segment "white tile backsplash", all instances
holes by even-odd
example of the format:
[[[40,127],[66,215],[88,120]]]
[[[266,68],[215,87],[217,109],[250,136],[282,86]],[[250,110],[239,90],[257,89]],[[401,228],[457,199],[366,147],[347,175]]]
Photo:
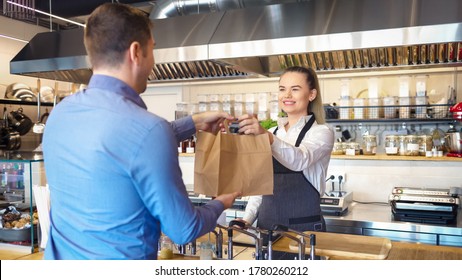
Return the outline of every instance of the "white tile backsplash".
[[[404,161],[382,160],[357,160],[331,159],[328,171],[327,176],[343,173],[346,175],[346,181],[344,185],[345,190],[352,191],[354,200],[369,202],[387,202],[390,193],[393,187],[418,187],[447,189],[453,186],[462,187],[462,162],[424,161]],[[331,186],[329,181],[326,188],[329,190]]]
[[[353,199],[358,201],[367,202],[388,202],[388,198],[391,193],[393,187],[418,187],[447,189],[454,186],[458,187],[462,187],[462,162],[422,161],[404,161],[382,160],[357,160],[331,159],[328,171],[327,176],[334,175],[345,174],[346,180],[342,185],[342,189],[353,192]],[[185,184],[194,184],[194,157],[190,156],[180,156],[180,167],[181,167]],[[327,192],[331,190],[331,181],[328,181],[326,187]],[[335,188],[338,189],[338,183],[335,183]]]

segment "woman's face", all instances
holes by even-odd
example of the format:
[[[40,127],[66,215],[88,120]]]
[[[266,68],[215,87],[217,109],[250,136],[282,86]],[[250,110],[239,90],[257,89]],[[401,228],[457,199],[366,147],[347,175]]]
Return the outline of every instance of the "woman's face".
[[[308,106],[310,99],[313,100],[316,96],[316,90],[310,90],[308,83],[304,74],[296,72],[287,72],[281,76],[279,83],[279,104],[280,108],[286,112],[290,117],[295,116],[306,116],[308,113]]]

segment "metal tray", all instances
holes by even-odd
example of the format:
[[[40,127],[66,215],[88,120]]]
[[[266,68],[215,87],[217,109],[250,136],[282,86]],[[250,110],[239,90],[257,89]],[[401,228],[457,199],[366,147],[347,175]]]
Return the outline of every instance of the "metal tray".
[[[31,228],[17,229],[6,229],[2,228],[1,230],[0,228],[0,241],[6,242],[27,241],[31,242]],[[37,238],[37,227],[38,226],[34,225],[34,240],[38,239]]]

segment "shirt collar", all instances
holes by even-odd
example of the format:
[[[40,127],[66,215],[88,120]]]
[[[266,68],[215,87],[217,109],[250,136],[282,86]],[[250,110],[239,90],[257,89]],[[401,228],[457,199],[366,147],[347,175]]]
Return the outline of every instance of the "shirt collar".
[[[310,118],[314,116],[311,113],[310,115],[302,116],[293,127],[298,128],[303,128],[304,126],[310,119]],[[277,120],[279,129],[284,129],[285,126],[288,122],[288,118],[286,117],[282,117]]]
[[[147,110],[147,107],[142,99],[138,93],[126,83],[114,77],[98,74],[94,74],[91,78],[87,88],[88,89],[96,88],[114,92],[114,93],[122,96],[132,101],[139,106]]]

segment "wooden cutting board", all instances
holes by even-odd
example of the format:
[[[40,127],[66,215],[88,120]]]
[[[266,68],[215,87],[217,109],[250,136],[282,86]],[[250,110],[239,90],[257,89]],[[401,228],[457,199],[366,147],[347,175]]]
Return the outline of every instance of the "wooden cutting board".
[[[356,235],[321,232],[304,232],[308,234],[313,233],[316,235],[316,255],[324,256],[336,259],[363,259],[378,260],[385,259],[388,255],[392,247],[390,239],[384,238]],[[292,252],[298,252],[298,243],[288,238],[284,237],[276,242],[273,247],[274,250],[279,250],[286,251],[287,247]],[[309,239],[306,239],[307,243],[306,248],[306,254],[309,254],[310,250]]]

